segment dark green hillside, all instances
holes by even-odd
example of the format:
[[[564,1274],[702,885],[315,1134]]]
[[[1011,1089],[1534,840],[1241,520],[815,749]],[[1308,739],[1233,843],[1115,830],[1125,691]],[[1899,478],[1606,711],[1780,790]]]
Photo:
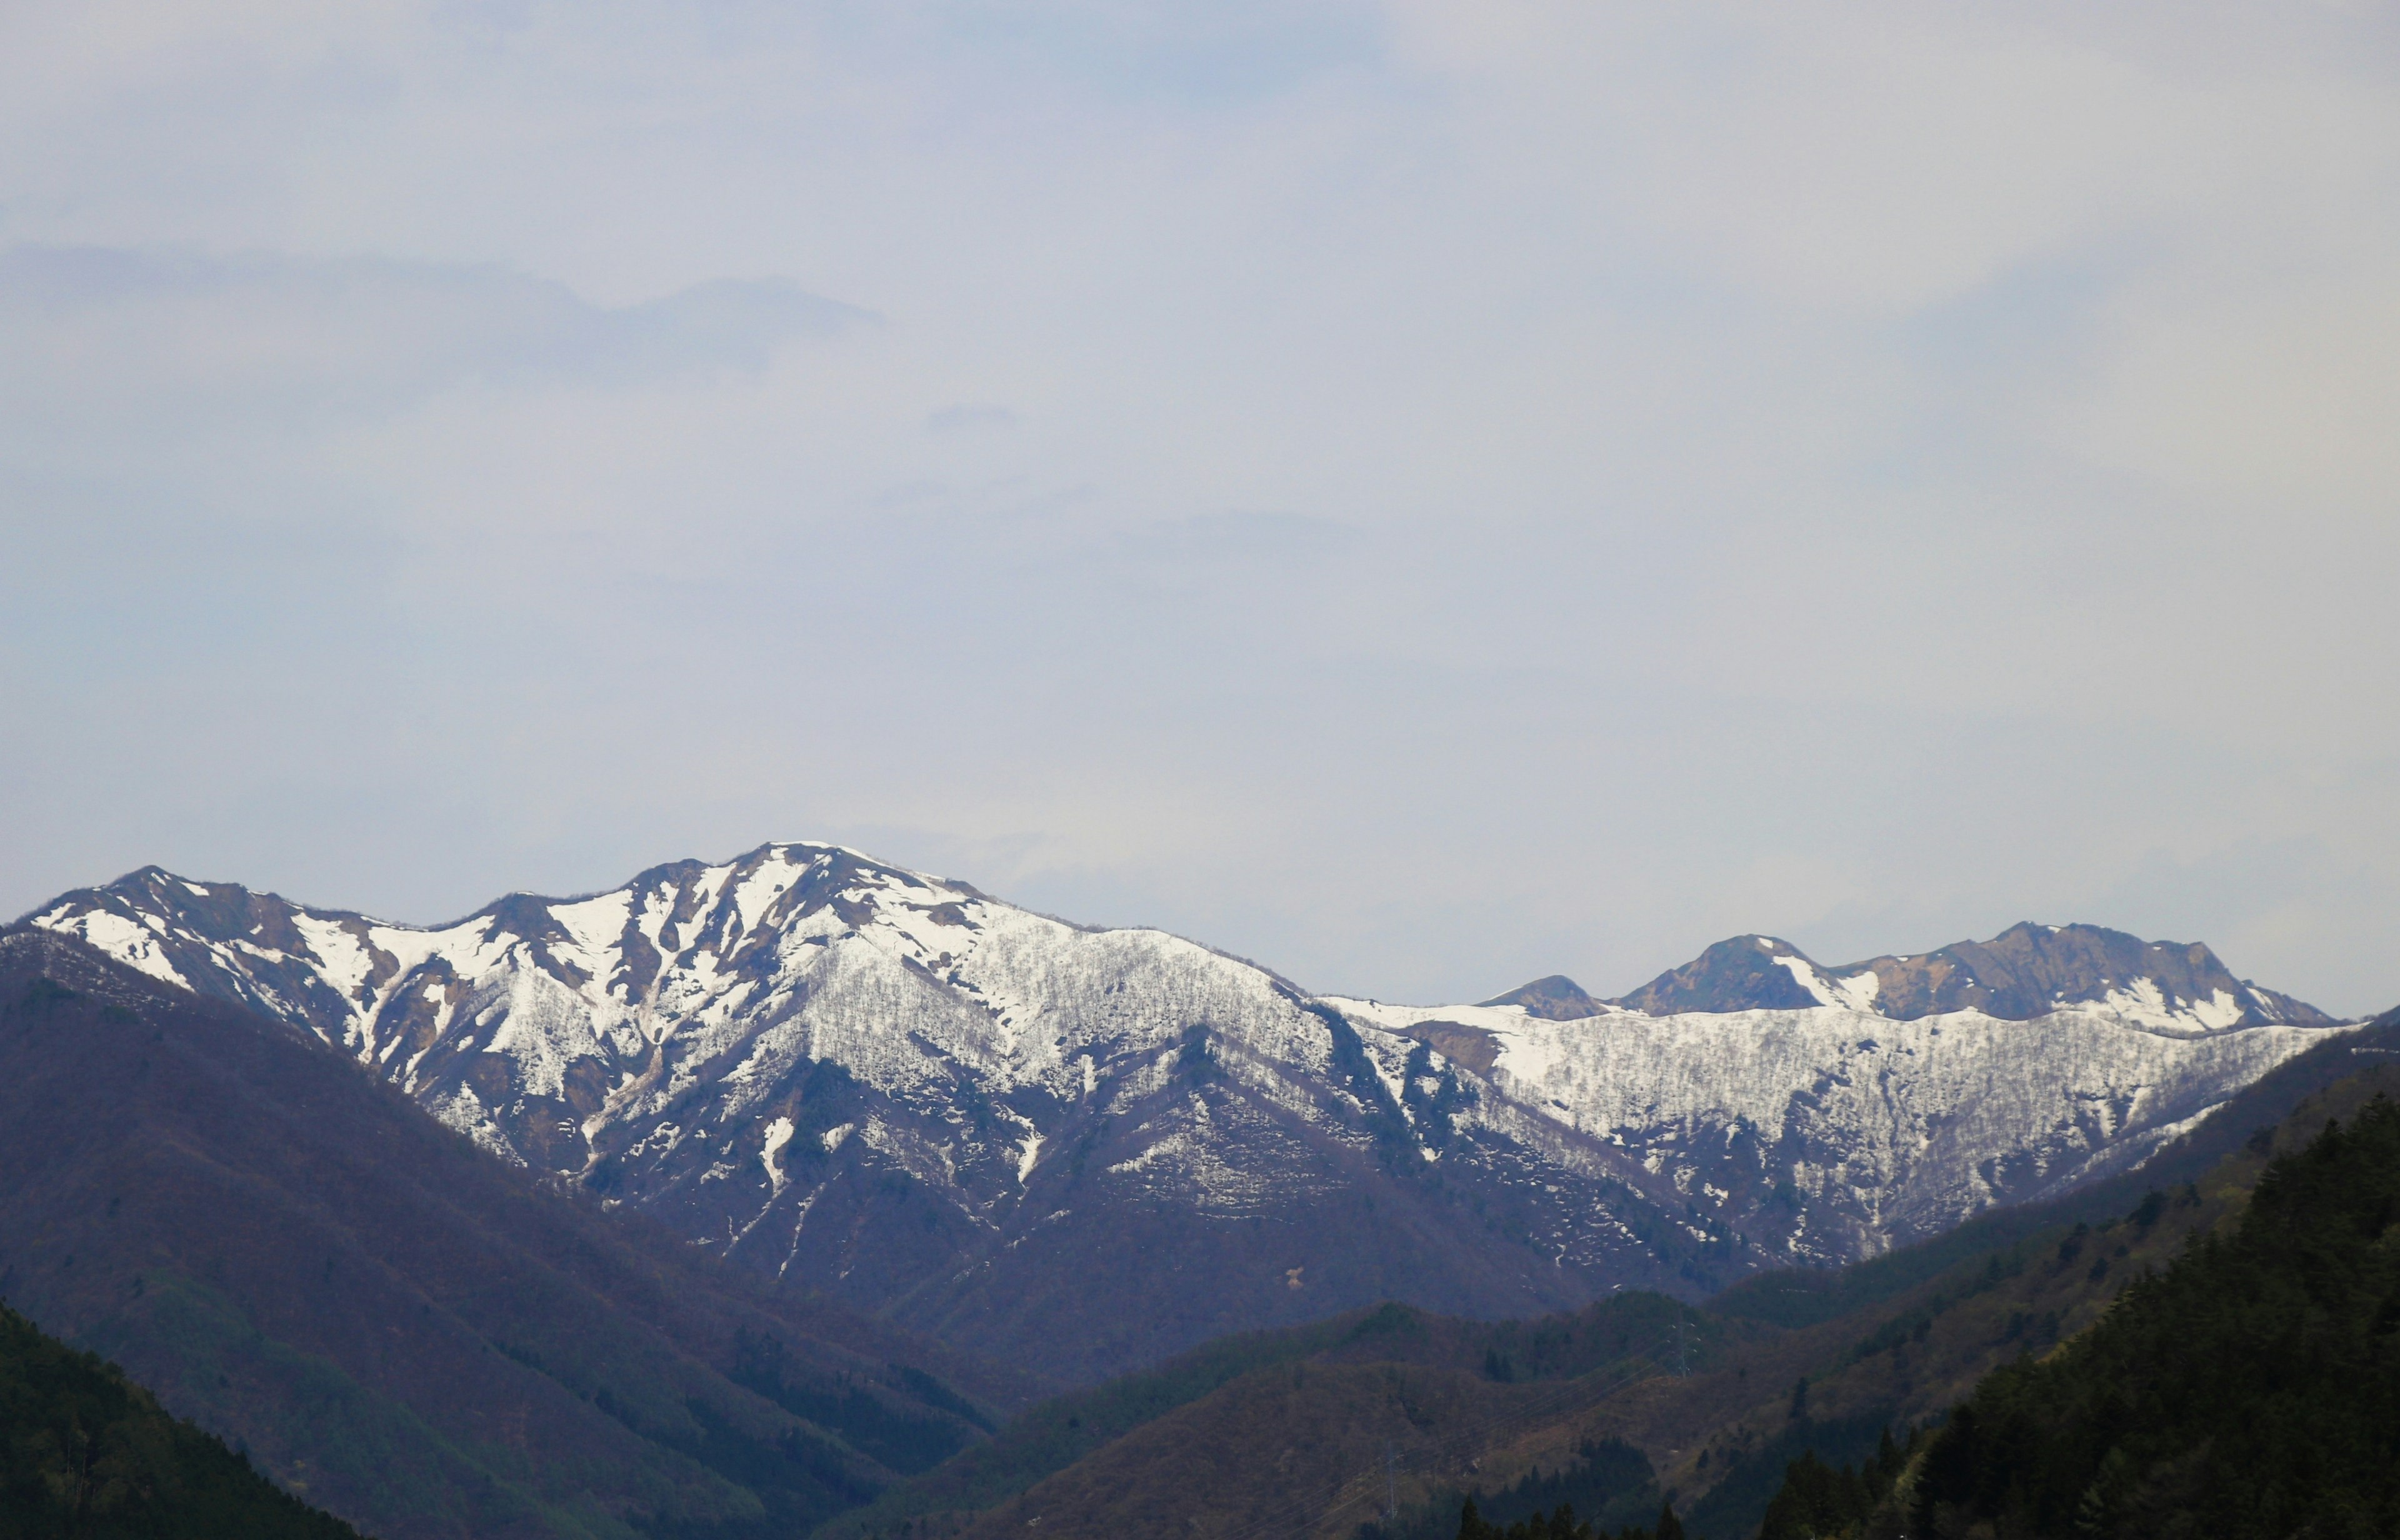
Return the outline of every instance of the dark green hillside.
[[[1231,1524],[1293,1501],[1326,1508],[1356,1471],[1375,1465],[1388,1442],[1407,1460],[1402,1484],[1411,1493],[1462,1429],[1480,1429],[1456,1452],[1467,1459],[1495,1432],[1554,1421],[1560,1410],[1594,1401],[1615,1386],[1676,1360],[1679,1322],[1685,1358],[1696,1369],[1722,1359],[1729,1331],[1660,1295],[1625,1294],[1571,1315],[1518,1322],[1471,1322],[1391,1302],[1308,1326],[1230,1336],[1147,1370],[1045,1402],[952,1460],[828,1526],[825,1535],[910,1536],[953,1533],[978,1522],[1020,1523],[1019,1507],[1055,1533],[1076,1533],[1094,1493],[1109,1510],[1098,1528],[1132,1521],[1119,1505],[1144,1492],[1169,1493],[1197,1478],[1181,1458],[1223,1459],[1231,1475],[1210,1470],[1201,1508]],[[1343,1432],[1314,1442],[1321,1470],[1289,1456],[1256,1467],[1244,1464],[1248,1439],[1275,1438],[1288,1451],[1335,1426]],[[1551,1481],[1529,1487],[1499,1510],[1514,1516],[1538,1502],[1589,1501],[1586,1488]],[[1648,1466],[1633,1450],[1611,1446],[1638,1467],[1628,1484],[1613,1465],[1608,1477],[1631,1493],[1647,1492]],[[1443,1540],[1457,1520],[1454,1502],[1443,1517]],[[1731,1339],[1746,1339],[1755,1329],[1736,1323]],[[1372,1512],[1360,1497],[1343,1511]]]
[[[1572,1504],[1563,1503],[1545,1513],[1537,1513],[1505,1526],[1485,1518],[1473,1502],[1463,1504],[1456,1540],[1687,1540],[1684,1530],[1670,1504],[1662,1504],[1654,1525],[1629,1524],[1613,1530],[1606,1522],[1582,1520]]]
[[[2400,1092],[2400,1064],[2370,1042],[2347,1058],[2351,1073],[2289,1105],[2237,1101],[2201,1131],[2202,1143],[2233,1148],[2198,1180],[2153,1190],[2100,1222],[2056,1225],[1979,1258],[1969,1259],[1885,1303],[1795,1334],[1795,1341],[1817,1341],[1819,1360],[1790,1404],[1756,1409],[1711,1434],[1698,1458],[1667,1474],[1687,1492],[1708,1476],[1709,1490],[1690,1510],[1694,1530],[1720,1540],[1737,1540],[1765,1517],[1794,1462],[1811,1457],[1832,1472],[1870,1459],[1885,1428],[1933,1423],[1972,1397],[1986,1375],[2027,1355],[2039,1357],[2080,1337],[2109,1314],[2133,1279],[2168,1270],[2208,1235],[2232,1233],[2277,1152],[2298,1149],[2331,1118],[2350,1119],[2381,1094]],[[2249,1132],[2229,1142],[2224,1124]]]
[[[2387,1536],[2400,1532],[2400,1107],[2379,1097],[2345,1126],[2331,1124],[2303,1151],[2277,1159],[2258,1183],[2247,1213],[2230,1238],[2210,1237],[2162,1274],[2134,1280],[2099,1327],[2048,1361],[2022,1360],[1989,1376],[1929,1447],[1912,1504],[1920,1527],[1982,1519],[2024,1534],[2142,1536],[2205,1533],[2218,1540],[2292,1535]]]
[[[93,1355],[76,1353],[0,1305],[0,1540],[145,1540],[167,1536],[186,1540],[356,1540],[356,1531],[277,1488],[216,1438],[164,1412],[149,1394]]]
[[[1889,1459],[1859,1473],[1797,1461],[1769,1508],[1762,1540],[1862,1540],[1906,1533],[2074,1540],[2205,1534],[2215,1540],[2276,1536],[2374,1537],[2400,1533],[2400,1107],[2380,1095],[2266,1165],[2237,1221],[2202,1234],[2169,1266],[2126,1278],[2108,1313],[2053,1354],[2022,1356],[1988,1373],[1897,1477]]]

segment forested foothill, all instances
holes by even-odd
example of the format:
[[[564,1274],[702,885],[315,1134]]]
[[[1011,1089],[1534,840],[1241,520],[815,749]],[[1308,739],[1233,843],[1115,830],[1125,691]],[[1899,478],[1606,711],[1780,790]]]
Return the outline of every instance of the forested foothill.
[[[2380,1096],[2266,1166],[2236,1223],[2203,1234],[2168,1267],[2127,1279],[2110,1309],[2092,1329],[2043,1356],[2027,1354],[1990,1373],[1904,1463],[1834,1471],[1811,1459],[1794,1464],[1767,1514],[1761,1540],[1894,1540],[1904,1534],[2037,1540],[2041,1537],[2202,1535],[2224,1540],[2304,1535],[2339,1540],[2400,1533],[2400,1106]]]
[[[218,1438],[163,1411],[148,1393],[93,1354],[75,1351],[43,1333],[14,1311],[0,1306],[0,1540],[358,1540],[354,1529],[280,1490]]]

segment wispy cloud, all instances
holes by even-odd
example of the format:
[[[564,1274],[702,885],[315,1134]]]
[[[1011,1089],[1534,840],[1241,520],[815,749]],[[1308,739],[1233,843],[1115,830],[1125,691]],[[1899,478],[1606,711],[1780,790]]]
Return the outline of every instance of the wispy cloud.
[[[928,415],[925,425],[930,431],[939,434],[948,434],[979,430],[1004,429],[1016,427],[1018,421],[1016,414],[1006,406],[988,403],[959,403],[941,408]]]
[[[610,307],[587,302],[564,285],[494,265],[443,264],[371,258],[311,259],[276,253],[217,254],[187,248],[24,245],[0,252],[0,321],[12,344],[0,357],[0,398],[19,423],[138,411],[146,432],[174,431],[186,416],[207,422],[251,413],[304,416],[390,411],[457,384],[627,388],[687,374],[764,370],[779,348],[874,322],[868,312],[809,293],[784,279],[711,279],[649,301]]]

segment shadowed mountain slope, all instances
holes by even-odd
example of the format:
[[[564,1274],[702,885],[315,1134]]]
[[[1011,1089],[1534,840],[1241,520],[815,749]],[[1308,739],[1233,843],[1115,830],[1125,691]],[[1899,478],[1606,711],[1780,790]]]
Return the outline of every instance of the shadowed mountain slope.
[[[252,1012],[139,975],[68,939],[22,931],[0,935],[0,1118],[10,1150],[0,1173],[0,1292],[43,1328],[116,1360],[171,1409],[246,1448],[285,1487],[389,1540],[435,1535],[766,1537],[806,1528],[960,1449],[1027,1386],[651,1233],[647,1223],[543,1191],[312,1038]]]

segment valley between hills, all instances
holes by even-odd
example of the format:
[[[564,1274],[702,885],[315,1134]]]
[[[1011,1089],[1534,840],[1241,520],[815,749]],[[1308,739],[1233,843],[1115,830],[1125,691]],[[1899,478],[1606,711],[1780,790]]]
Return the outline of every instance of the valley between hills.
[[[1449,1540],[1470,1496],[1496,1533],[1567,1505],[1611,1534],[1667,1525],[1725,1540],[1796,1512],[1785,1472],[1806,1454],[1882,1501],[1942,1450],[1943,1419],[1996,1370],[2087,1339],[2128,1282],[2239,1226],[2263,1171],[2386,1085],[2400,1024],[2348,1024],[2230,972],[2209,950],[2083,926],[2020,925],[1989,941],[1827,967],[1772,936],[1738,936],[1613,1000],[1553,976],[1480,1002],[1420,1007],[1311,993],[1269,970],[1162,932],[1084,929],[834,846],[767,845],[728,863],[673,863],[601,895],[504,898],[453,925],[405,927],[152,868],[46,904],[0,935],[0,1117],[12,1151],[0,1197],[0,1290],[30,1332],[113,1361],[163,1417],[364,1534],[538,1536],[1305,1535]],[[1825,1523],[1871,1522],[1864,1496]]]

